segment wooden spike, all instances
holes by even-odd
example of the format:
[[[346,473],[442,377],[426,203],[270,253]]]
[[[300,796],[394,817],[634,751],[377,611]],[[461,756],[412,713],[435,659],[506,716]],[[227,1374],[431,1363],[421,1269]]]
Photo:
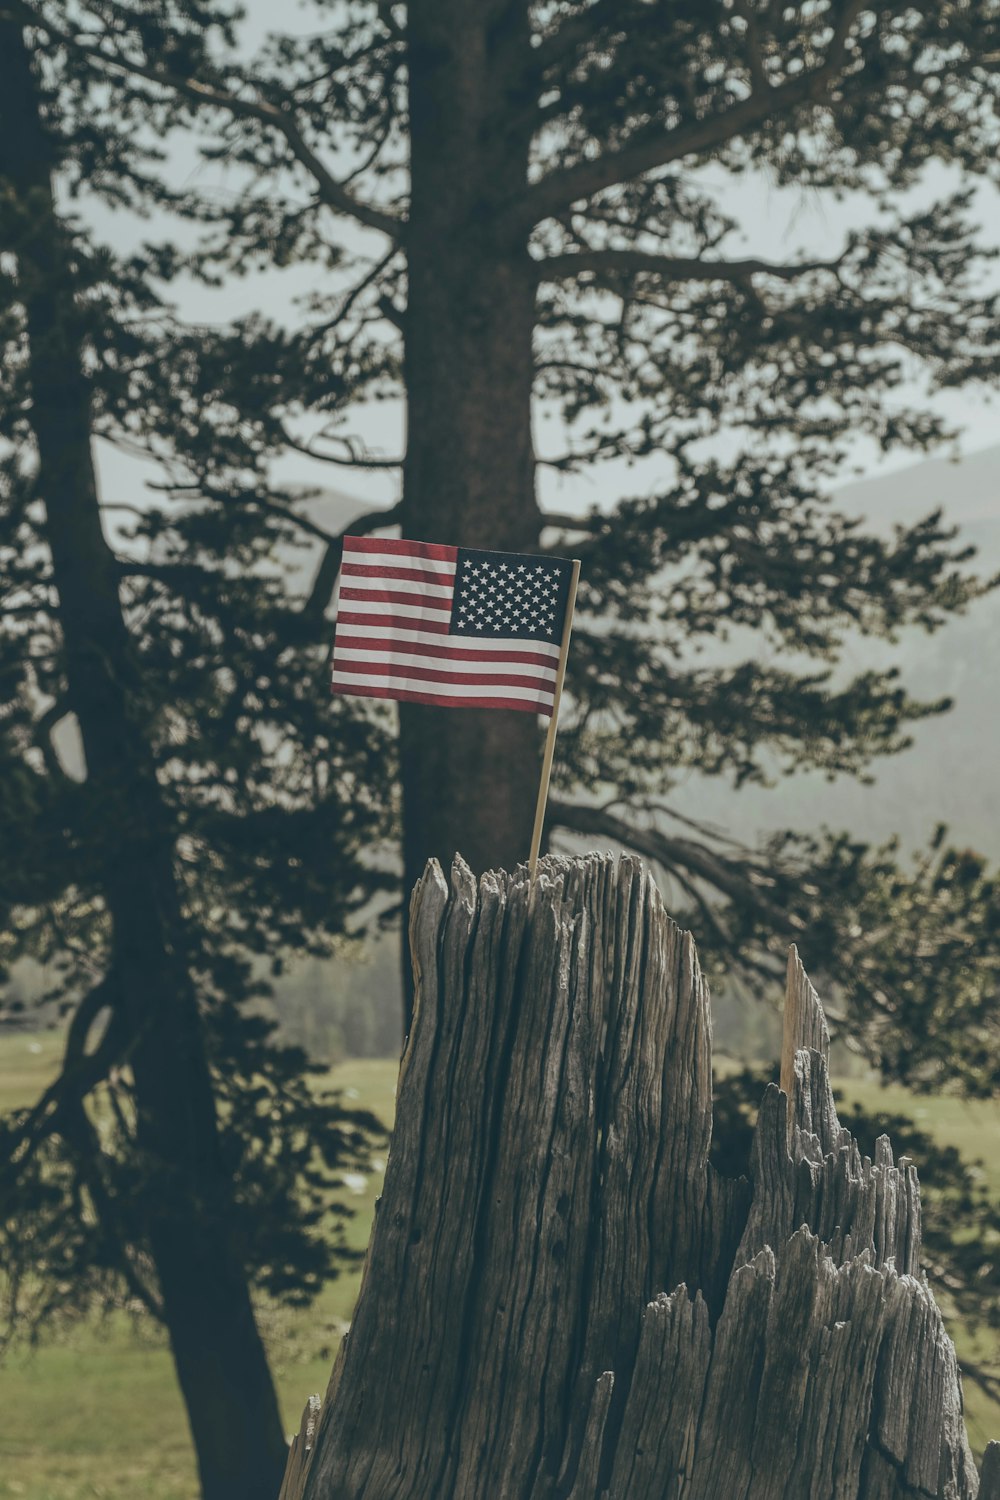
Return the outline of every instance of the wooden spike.
[[[795,1054],[802,1049],[818,1050],[828,1061],[830,1046],[829,1034],[820,1000],[806,973],[795,945],[790,945],[788,952],[780,1075],[780,1087],[788,1098],[787,1113],[789,1138],[794,1125],[793,1115],[795,1094],[794,1081]]]
[[[298,1500],[302,1494],[305,1480],[314,1446],[322,1403],[318,1395],[311,1395],[308,1399],[302,1415],[299,1432],[294,1436],[290,1445],[286,1469],[278,1500]]]

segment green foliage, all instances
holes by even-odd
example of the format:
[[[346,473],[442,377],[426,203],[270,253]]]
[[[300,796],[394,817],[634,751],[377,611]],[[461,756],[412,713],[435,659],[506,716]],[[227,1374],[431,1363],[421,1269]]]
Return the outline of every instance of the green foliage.
[[[121,1306],[163,1317],[147,1226],[150,1201],[168,1201],[174,1186],[162,1169],[143,1157],[135,1142],[135,1098],[127,1068],[97,1072],[84,1102],[73,1092],[73,1068],[65,1063],[61,1074],[34,1106],[11,1111],[0,1122],[0,1261],[0,1342],[36,1337],[48,1326]],[[373,1114],[348,1102],[325,1084],[325,1068],[310,1063],[302,1051],[275,1038],[276,1025],[233,1000],[220,1000],[205,1012],[224,1157],[234,1189],[225,1210],[252,1283],[261,1293],[291,1306],[303,1305],[359,1257],[345,1233],[353,1213],[343,1197],[344,1174],[368,1174],[374,1151],[386,1145],[385,1129]]]
[[[767,899],[789,913],[816,960],[813,977],[828,1001],[832,1032],[865,1053],[887,1081],[900,1081],[917,1092],[962,1092],[982,1099],[995,1096],[1000,1080],[1000,1014],[997,1003],[997,974],[1000,967],[1000,881],[978,854],[948,848],[941,828],[929,849],[917,858],[901,862],[895,840],[876,850],[840,834],[810,839],[779,837],[761,868],[761,879],[769,881]],[[780,949],[764,914],[754,917],[749,902],[741,908],[747,925],[724,928],[726,945],[743,948],[746,960],[770,942],[776,960]],[[712,930],[701,913],[695,921],[711,953]]]
[[[994,178],[996,71],[984,62],[1000,25],[994,0],[934,14],[905,3],[870,10],[849,0],[791,12],[758,5],[598,4],[535,8],[532,52],[513,61],[498,38],[493,63],[536,119],[529,180],[502,228],[531,253],[538,279],[535,404],[559,415],[567,446],[545,464],[570,475],[616,458],[658,464],[655,484],[551,543],[585,559],[558,774],[565,825],[586,832],[581,807],[613,798],[626,805],[616,832],[629,843],[679,810],[677,784],[691,767],[744,785],[807,769],[865,777],[876,759],[906,747],[918,722],[949,704],[915,700],[891,668],[844,677],[840,654],[851,633],[892,639],[908,625],[936,630],[990,585],[969,571],[970,553],[934,513],[881,539],[831,506],[828,484],[858,441],[924,450],[947,435],[941,419],[912,392],[992,380],[1000,367],[1000,303],[985,288],[995,249],[978,241],[973,186],[953,185],[930,205],[913,197],[928,161],[960,165],[972,180]],[[297,498],[275,491],[267,475],[274,455],[299,447],[340,467],[371,462],[353,431],[359,412],[405,388],[399,325],[408,271],[398,226],[407,200],[405,33],[389,6],[314,4],[303,32],[272,34],[252,58],[223,8],[186,4],[75,2],[70,25],[44,0],[29,7],[49,41],[53,97],[108,157],[89,188],[164,203],[204,228],[197,251],[149,250],[135,274],[142,286],[181,269],[210,281],[273,266],[308,268],[310,289],[288,327],[250,318],[226,330],[181,330],[160,313],[157,353],[117,360],[118,381],[103,381],[102,429],[160,455],[170,486],[121,546],[154,551],[157,561],[125,562],[136,610],[168,623],[186,616],[202,642],[220,589],[245,611],[245,572],[276,633],[249,655],[244,679],[269,686],[246,700],[239,733],[316,674],[331,577],[318,574],[301,622],[280,607],[287,580],[259,581],[264,559],[328,543]],[[851,933],[864,879],[881,880],[889,852],[854,856],[792,838],[753,856],[700,834],[659,841],[660,864],[695,914],[708,902],[752,983],[775,950],[821,910],[838,984],[856,981]],[[742,227],[727,207],[726,185],[745,173],[852,197],[857,224],[827,256],[768,262],[734,251]],[[206,162],[225,162],[239,187],[223,199],[120,168],[114,123],[134,120],[140,145],[155,155],[154,132],[194,134]],[[190,807],[190,837],[226,871],[270,833],[267,817],[241,807],[235,848],[226,811]],[[385,764],[387,744],[365,753],[377,728],[342,707],[336,735],[354,759],[355,790]],[[178,739],[197,746],[202,725],[233,722],[216,701],[220,658],[206,649],[203,678]],[[272,687],[276,644],[301,628],[314,632]],[[178,696],[162,641],[145,649],[161,696]],[[231,571],[205,579],[203,555],[227,557]],[[892,921],[916,921],[917,905],[899,898]],[[281,923],[275,911],[260,936],[273,942]],[[924,948],[909,928],[899,951]],[[794,887],[804,882],[820,894],[805,903]],[[988,954],[971,928],[961,940]]]
[[[183,438],[195,456],[204,430],[212,432],[217,469],[230,457],[232,486],[207,502],[196,495],[173,509],[104,506],[104,522],[117,550],[118,586],[129,635],[128,702],[149,757],[180,895],[182,928],[172,933],[197,988],[233,1201],[219,1207],[256,1286],[289,1302],[309,1300],[352,1254],[344,1238],[345,1209],[335,1192],[344,1171],[366,1171],[381,1130],[374,1118],[317,1087],[305,1053],[283,1044],[253,1006],[268,993],[256,960],[293,951],[329,956],[389,877],[372,858],[391,829],[391,750],[385,725],[324,692],[328,649],[295,582],[297,515],[303,502],[263,492],[252,441],[197,416],[217,404],[222,345],[197,353],[198,339],[175,325],[151,278],[171,265],[170,251],[119,259],[69,218],[54,220],[48,195],[23,192],[8,171],[0,193],[0,241],[15,259],[31,245],[76,309],[69,356],[86,370],[93,436],[124,445],[141,444],[166,461]],[[6,274],[0,284],[0,440],[0,587],[5,607],[0,649],[0,833],[5,853],[0,893],[0,967],[29,958],[47,965],[51,983],[42,1000],[72,1015],[61,1075],[33,1106],[7,1116],[0,1127],[0,1238],[4,1271],[1,1298],[7,1334],[34,1333],[48,1320],[134,1301],[162,1315],[148,1224],[176,1198],[178,1215],[190,1211],[189,1190],[139,1149],[129,1038],[123,1033],[105,885],[118,843],[152,813],[111,788],[97,798],[77,745],[65,631],[46,534],[46,494],[38,483],[34,421],[49,392],[34,382],[21,275]],[[74,52],[61,71],[40,63],[61,188],[69,197],[95,185],[114,202],[137,206],[167,200],[143,167],[158,160],[156,148],[128,147],[121,128],[136,118],[124,95],[106,117],[106,98]]]
[[[771,983],[788,940],[808,934],[844,1032],[894,1076],[931,1088],[947,1077],[978,1093],[997,1084],[997,881],[976,856],[937,843],[914,865],[839,835],[784,836],[751,851],[685,819],[682,779],[693,767],[742,786],[809,769],[861,777],[948,703],[917,701],[891,669],[847,674],[842,649],[855,632],[892,642],[905,627],[938,630],[991,586],[937,512],[881,538],[836,511],[829,490],[856,448],[928,450],[949,434],[925,393],[994,381],[1000,368],[1000,301],[986,288],[996,253],[977,237],[974,184],[997,181],[997,0],[942,7],[838,0],[785,8],[739,0],[560,0],[530,9],[531,44],[517,50],[512,8],[481,38],[493,112],[483,128],[513,142],[532,124],[521,193],[486,225],[461,226],[502,265],[537,277],[535,407],[556,417],[562,448],[539,462],[564,476],[623,460],[638,466],[633,494],[587,518],[538,517],[542,543],[585,559],[553,825],[630,844],[655,862],[710,953],[759,988]],[[358,435],[365,409],[437,376],[403,362],[407,263],[408,70],[430,66],[392,5],[312,0],[303,25],[273,35],[251,56],[236,10],[198,0],[26,0],[68,201],[93,196],[167,219],[166,241],[118,258],[72,225],[96,435],[156,460],[160,487],[127,526],[108,512],[140,672],[143,715],[170,817],[203,1006],[238,1059],[248,1043],[227,1008],[257,993],[251,959],[282,952],[320,955],[390,877],[364,851],[393,832],[394,745],[386,718],[321,694],[339,542],[272,473],[280,454],[301,450],[341,471],[374,463]],[[10,918],[2,955],[57,960],[67,1001],[105,964],[107,935],[92,854],[111,833],[82,819],[80,792],[52,743],[65,698],[60,638],[32,483],[24,341],[15,282],[5,281],[0,318],[5,347],[0,433],[7,441],[0,552],[10,625],[1,641],[0,832],[16,851],[0,887]],[[746,177],[849,197],[855,225],[827,255],[767,261],[744,254],[729,191]],[[224,328],[184,328],[169,308],[170,281],[185,274],[211,284],[263,268],[294,268],[308,289],[286,325],[255,316]],[[231,173],[227,195],[169,184],[168,140]],[[928,202],[928,164],[954,168],[935,200]],[[30,228],[29,220],[4,225],[8,244]]]

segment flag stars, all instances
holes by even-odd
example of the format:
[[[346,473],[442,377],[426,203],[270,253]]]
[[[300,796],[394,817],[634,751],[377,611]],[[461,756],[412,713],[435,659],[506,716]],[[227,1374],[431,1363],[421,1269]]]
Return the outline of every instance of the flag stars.
[[[455,632],[496,638],[505,636],[524,641],[548,641],[561,630],[560,597],[564,586],[565,570],[534,558],[474,554],[461,556],[457,570],[451,629]]]

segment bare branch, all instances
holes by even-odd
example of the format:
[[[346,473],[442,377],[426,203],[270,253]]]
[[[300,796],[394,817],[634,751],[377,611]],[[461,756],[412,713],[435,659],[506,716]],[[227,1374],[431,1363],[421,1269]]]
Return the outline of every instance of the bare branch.
[[[318,450],[310,443],[304,443],[295,438],[283,427],[282,433],[283,441],[294,450],[320,462],[329,463],[336,466],[368,470],[397,469],[402,467],[403,459],[384,459],[370,454],[367,449],[357,447],[351,439],[337,438],[347,451],[347,457]]]
[[[330,333],[342,323],[362,295],[375,283],[397,253],[397,249],[394,245],[345,296],[333,317],[315,330],[317,334]],[[385,297],[380,297],[377,304],[381,311],[383,302],[390,300]],[[396,312],[395,308],[389,303],[392,313]]]
[[[603,529],[606,524],[605,519],[600,516],[575,516],[568,513],[546,511],[541,513],[540,522],[542,529],[549,528],[557,528],[567,531],[592,533]]]
[[[106,1077],[111,1067],[120,1058],[122,1038],[114,1023],[114,1011],[96,1049],[88,1053],[85,1048],[91,1026],[101,1011],[113,1005],[116,981],[110,974],[93,987],[79,1003],[68,1028],[63,1061],[60,1072],[21,1121],[5,1143],[5,1158],[0,1169],[0,1182],[16,1175],[48,1136],[59,1130],[61,1117],[72,1099],[79,1102]]]
[[[747,281],[758,275],[788,281],[816,271],[836,271],[844,258],[783,264],[752,258],[733,260],[719,260],[665,256],[639,250],[608,248],[576,251],[540,259],[536,263],[539,282],[567,279],[590,272],[598,276],[620,274],[649,274],[667,281]]]
[[[46,769],[53,778],[65,784],[72,783],[72,778],[68,776],[59,758],[52,739],[53,732],[58,724],[74,711],[65,699],[56,699],[45,711],[34,724],[32,731],[32,741],[41,753]]]
[[[752,0],[734,0],[734,13],[743,20],[746,27],[748,50],[748,64],[754,92],[761,93],[769,86],[764,65],[763,56],[756,14],[753,8]]]
[[[548,820],[551,825],[574,831],[606,837],[670,868],[675,873],[683,869],[691,877],[704,880],[717,890],[735,900],[752,903],[779,932],[798,925],[790,914],[768,898],[762,879],[766,873],[748,860],[730,859],[691,839],[673,837],[655,828],[636,826],[604,808],[556,801],[549,803]]]
[[[398,308],[388,295],[381,295],[378,300],[377,305],[379,310],[388,322],[392,323],[400,332],[405,331],[405,311]]]
[[[330,538],[316,573],[310,593],[302,608],[302,616],[310,620],[321,619],[330,603],[339,573],[342,558],[344,537],[350,535],[361,535],[396,524],[400,520],[402,509],[401,503],[388,509],[374,510],[355,519],[336,536]]]

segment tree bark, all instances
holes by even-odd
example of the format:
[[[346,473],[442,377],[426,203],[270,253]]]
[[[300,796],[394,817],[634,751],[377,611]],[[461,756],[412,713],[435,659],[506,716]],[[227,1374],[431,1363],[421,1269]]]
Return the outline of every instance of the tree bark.
[[[311,1403],[289,1464],[281,1500],[846,1500],[982,1500],[999,1495],[997,1450],[989,1452],[980,1490],[963,1423],[961,1385],[953,1347],[919,1266],[920,1212],[916,1171],[882,1140],[870,1162],[838,1121],[830,1088],[821,1008],[793,949],[789,963],[792,1095],[771,1086],[762,1101],[749,1182],[721,1179],[708,1164],[712,1119],[710,1002],[691,938],[667,918],[652,881],[635,859],[543,860],[534,893],[524,872],[475,877],[458,862],[449,888],[433,863],[414,892],[410,928],[419,1003],[399,1082],[396,1127],[354,1322],[339,1352],[321,1411]]]
[[[117,563],[103,536],[91,450],[90,394],[83,366],[84,333],[74,290],[73,252],[53,202],[54,144],[43,122],[29,48],[18,24],[0,21],[0,169],[11,193],[4,213],[26,318],[33,429],[38,449],[38,494],[44,501],[71,705],[79,721],[87,766],[86,825],[76,831],[94,857],[112,926],[114,991],[135,1084],[138,1150],[144,1158],[146,1228],[157,1271],[170,1341],[192,1431],[205,1500],[274,1500],[286,1454],[276,1397],[252,1310],[246,1275],[227,1217],[230,1194],[195,994],[187,963],[169,820],[155,774],[145,722],[149,712],[120,601]]]
[[[469,5],[463,0],[413,0],[408,10],[412,193],[407,232],[409,277],[404,349],[409,425],[403,499],[403,534],[421,540],[525,552],[537,550],[539,534],[531,424],[536,279],[523,232],[510,242],[495,229],[502,210],[525,189],[532,123],[519,89],[531,56],[526,7],[518,0]],[[539,732],[534,714],[494,710],[448,710],[403,702],[400,706],[404,877],[409,890],[432,854],[448,865],[460,846],[476,871],[527,859],[539,769]]]

